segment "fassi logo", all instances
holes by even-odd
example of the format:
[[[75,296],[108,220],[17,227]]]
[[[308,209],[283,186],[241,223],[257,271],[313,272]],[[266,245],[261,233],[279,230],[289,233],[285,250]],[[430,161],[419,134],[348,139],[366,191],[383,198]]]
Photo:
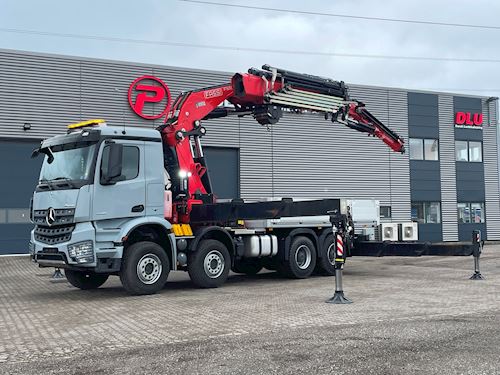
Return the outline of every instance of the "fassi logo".
[[[143,118],[152,120],[157,119],[165,115],[170,108],[171,102],[171,96],[168,86],[160,79],[154,76],[148,75],[144,75],[134,80],[130,86],[128,92],[128,100],[130,106],[136,114]],[[145,107],[150,108],[151,114],[145,114]],[[146,106],[146,104],[155,104],[159,102],[158,106]],[[154,112],[161,111],[158,113]]]
[[[480,113],[475,113],[473,114],[469,112],[456,112],[455,117],[455,124],[460,125],[478,126],[482,125],[483,119],[483,115]]]

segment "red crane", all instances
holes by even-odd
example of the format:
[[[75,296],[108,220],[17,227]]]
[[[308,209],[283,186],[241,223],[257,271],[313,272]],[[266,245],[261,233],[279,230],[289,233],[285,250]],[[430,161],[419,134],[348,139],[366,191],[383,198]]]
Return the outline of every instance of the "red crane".
[[[233,115],[242,116],[251,115],[262,125],[276,124],[285,112],[300,113],[316,113],[323,114],[325,118],[379,138],[394,151],[404,153],[404,140],[382,123],[366,109],[363,103],[349,98],[348,90],[344,83],[325,78],[283,70],[264,65],[261,70],[252,68],[245,74],[238,73],[233,76],[230,83],[213,86],[181,93],[175,101],[163,125],[159,127],[164,144],[165,156],[165,164],[172,180],[173,200],[173,222],[189,223],[189,214],[193,204],[211,203],[215,202],[200,139],[207,132],[201,124],[202,120]],[[220,106],[226,101],[233,106]],[[176,190],[176,186],[184,187]]]

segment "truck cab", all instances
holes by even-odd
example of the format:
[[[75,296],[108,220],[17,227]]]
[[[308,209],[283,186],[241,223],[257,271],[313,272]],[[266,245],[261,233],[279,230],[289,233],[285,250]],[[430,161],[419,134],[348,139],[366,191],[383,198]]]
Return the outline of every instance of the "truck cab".
[[[85,289],[104,283],[110,274],[119,274],[122,267],[124,244],[139,239],[147,239],[157,250],[137,262],[142,272],[135,272],[136,278],[144,280],[146,286],[166,279],[169,270],[175,267],[175,243],[171,223],[165,219],[165,183],[163,171],[163,149],[159,132],[153,129],[130,128],[107,126],[103,120],[92,120],[69,126],[67,134],[56,136],[42,142],[40,148],[34,151],[34,155],[43,154],[44,158],[39,180],[32,198],[32,220],[35,226],[31,234],[30,250],[34,261],[41,266],[60,267],[65,269],[66,276],[71,283]],[[128,284],[140,284],[140,280],[127,280]],[[131,286],[131,290],[139,292],[138,288]],[[158,250],[162,250],[162,254],[158,256]]]

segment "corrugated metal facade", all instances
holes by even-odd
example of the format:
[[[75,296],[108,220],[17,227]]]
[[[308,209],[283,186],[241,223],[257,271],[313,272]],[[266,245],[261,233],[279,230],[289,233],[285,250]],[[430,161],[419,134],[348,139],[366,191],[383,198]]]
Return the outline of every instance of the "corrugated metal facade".
[[[483,101],[483,113],[485,117],[483,124],[483,148],[484,158],[483,162],[484,166],[486,218],[486,224],[487,234],[489,239],[495,238],[496,239],[500,238],[500,210],[499,199],[500,195],[499,188],[498,149],[497,126],[498,122],[497,113],[497,105],[496,101],[490,102]]]
[[[259,198],[268,196],[373,198],[392,208],[392,221],[411,221],[409,156],[392,153],[382,142],[316,116],[308,115],[288,115],[269,131],[250,118],[235,118],[214,120],[204,124],[208,131],[203,143],[208,146],[238,147],[240,151],[240,190],[242,198]],[[66,124],[90,118],[104,118],[112,125],[128,125],[154,127],[160,124],[161,120],[145,120],[135,115],[130,108],[127,99],[127,88],[136,77],[146,74],[155,75],[167,83],[174,98],[180,91],[227,82],[231,75],[227,73],[111,61],[0,50],[0,138],[44,138],[64,131]],[[453,104],[452,95],[439,95],[441,177],[443,234],[445,240],[457,240],[457,228]],[[350,85],[351,97],[364,101],[371,112],[407,140],[408,134],[408,111],[407,90]],[[500,239],[500,209],[498,201],[498,173],[496,129],[496,104],[490,103],[492,127],[484,127],[485,143],[484,148],[488,234],[491,239]],[[22,127],[25,122],[31,123],[32,129],[24,132]]]
[[[442,221],[443,241],[458,241],[457,204],[456,173],[455,148],[454,120],[453,105],[453,97],[450,95],[440,95],[438,99],[439,113],[439,133],[440,147],[439,151],[441,183],[441,199]]]

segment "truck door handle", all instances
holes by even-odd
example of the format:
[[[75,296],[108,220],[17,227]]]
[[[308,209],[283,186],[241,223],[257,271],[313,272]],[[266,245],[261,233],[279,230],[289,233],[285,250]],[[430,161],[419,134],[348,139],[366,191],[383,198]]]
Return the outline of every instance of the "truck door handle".
[[[144,205],[137,205],[133,207],[132,207],[131,211],[134,212],[140,212],[144,211]]]

